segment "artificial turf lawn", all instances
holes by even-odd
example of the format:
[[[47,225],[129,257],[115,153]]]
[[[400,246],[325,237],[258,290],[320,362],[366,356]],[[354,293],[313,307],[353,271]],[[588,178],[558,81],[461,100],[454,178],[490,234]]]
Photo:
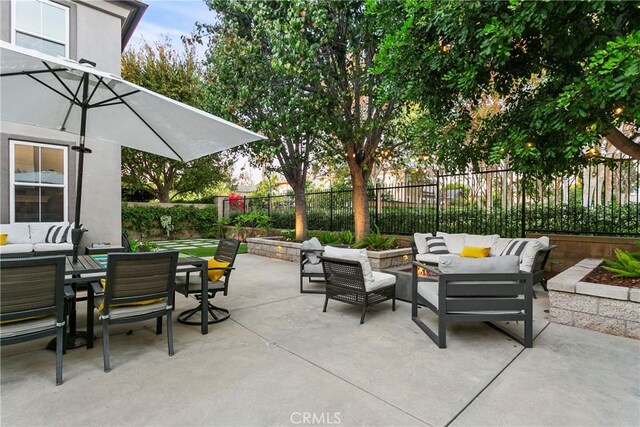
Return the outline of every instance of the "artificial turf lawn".
[[[200,248],[186,249],[181,249],[180,252],[186,254],[198,257],[209,257],[214,256],[217,247],[198,247]],[[247,243],[241,243],[237,254],[243,254],[247,253]]]

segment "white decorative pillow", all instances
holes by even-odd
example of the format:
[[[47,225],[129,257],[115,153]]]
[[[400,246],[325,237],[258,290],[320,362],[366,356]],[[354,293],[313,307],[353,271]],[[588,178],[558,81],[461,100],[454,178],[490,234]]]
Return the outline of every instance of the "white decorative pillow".
[[[535,258],[539,250],[547,248],[541,240],[537,239],[533,239],[528,241],[526,246],[520,258],[520,269],[531,273],[535,262]]]
[[[432,233],[414,233],[414,240],[417,250],[419,254],[424,254],[429,252],[429,250],[427,244],[427,238],[429,237],[433,237]]]
[[[49,227],[49,228],[45,238],[45,243],[65,243],[66,241],[67,234],[69,230],[70,225],[53,225]]]
[[[505,249],[511,241],[513,239],[509,238],[499,238],[491,248],[490,256],[500,256]]]
[[[444,238],[444,241],[447,247],[449,252],[455,254],[461,254],[462,250],[465,245],[465,240],[467,235],[466,233],[452,234],[441,232],[437,232],[435,236],[440,236]]]
[[[75,227],[75,222],[72,222],[69,226],[69,227],[66,233],[66,237],[65,238],[67,243],[73,243],[72,238],[72,231]]]
[[[525,239],[513,239],[506,247],[502,252],[500,256],[515,255],[521,259],[522,254],[523,254],[526,247],[529,242]]]
[[[303,242],[300,249],[307,250],[322,250],[323,248],[322,244],[316,237],[312,237],[312,238]],[[320,263],[319,252],[307,252],[305,255],[308,260],[310,264],[316,265]]]
[[[331,246],[325,246],[323,256],[330,258],[334,258],[346,260],[357,261],[361,263],[365,284],[373,284],[375,281],[372,271],[366,249],[357,249],[339,248]]]
[[[428,252],[435,255],[441,255],[450,253],[442,235],[437,237],[433,237],[427,238]]]

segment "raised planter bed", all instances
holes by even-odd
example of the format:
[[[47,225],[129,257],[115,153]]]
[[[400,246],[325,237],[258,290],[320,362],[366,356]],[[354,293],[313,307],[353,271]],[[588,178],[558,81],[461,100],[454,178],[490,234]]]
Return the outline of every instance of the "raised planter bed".
[[[591,283],[582,281],[590,272],[601,264],[601,259],[587,258],[549,280],[548,285],[550,305],[550,320],[557,323],[640,340],[640,289],[602,284]]]
[[[289,242],[280,237],[266,237],[262,238],[247,238],[248,249],[248,253],[263,256],[295,262],[300,262],[300,253],[301,243],[293,242]],[[372,269],[378,271],[410,263],[411,255],[411,248],[401,248],[382,251],[368,251],[368,254]]]

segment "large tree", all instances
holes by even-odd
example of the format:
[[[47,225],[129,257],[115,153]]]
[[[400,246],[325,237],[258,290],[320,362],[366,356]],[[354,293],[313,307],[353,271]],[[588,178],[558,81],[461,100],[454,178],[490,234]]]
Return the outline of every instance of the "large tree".
[[[508,158],[514,167],[523,172],[540,175],[568,171],[588,161],[585,152],[605,137],[621,151],[635,158],[640,158],[636,120],[640,117],[640,4],[633,2],[607,1],[574,2],[482,1],[452,2],[431,1],[389,2],[370,0],[368,5],[385,35],[380,54],[377,58],[378,72],[407,99],[418,103],[427,110],[429,123],[438,129],[438,138],[430,138],[426,147],[452,168],[464,168],[471,160],[498,163]],[[631,124],[632,131],[624,135],[619,129],[626,124]]]
[[[223,108],[223,113],[268,137],[268,140],[248,144],[243,149],[254,165],[273,168],[282,174],[293,189],[295,196],[296,239],[305,239],[307,228],[305,189],[309,166],[314,153],[320,145],[323,134],[320,122],[323,113],[319,101],[309,88],[317,85],[317,76],[306,72],[313,53],[307,46],[300,46],[297,32],[288,33],[285,28],[291,20],[301,26],[304,20],[301,14],[304,10],[302,3],[252,2],[241,2],[225,0],[211,0],[208,5],[219,14],[215,25],[201,25],[200,35],[207,35],[210,45],[207,61],[209,72],[207,77],[209,98],[212,108]],[[295,62],[291,60],[292,51],[297,52]]]
[[[127,148],[122,148],[122,185],[133,190],[142,190],[148,192],[161,202],[169,202],[173,197],[186,193],[200,193],[208,188],[228,179],[230,171],[230,161],[217,154],[207,156],[185,163]],[[122,76],[127,80],[176,100],[202,109],[205,96],[201,67],[198,63],[194,49],[185,46],[184,52],[178,52],[167,42],[152,45],[146,44],[138,50],[129,49],[122,55]]]

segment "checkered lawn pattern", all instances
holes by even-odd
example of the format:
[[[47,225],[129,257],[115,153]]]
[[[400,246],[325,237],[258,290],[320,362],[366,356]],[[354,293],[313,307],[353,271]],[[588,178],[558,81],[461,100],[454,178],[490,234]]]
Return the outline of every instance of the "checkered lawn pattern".
[[[182,250],[186,249],[207,248],[216,248],[218,244],[218,240],[214,239],[203,239],[193,239],[173,240],[169,241],[165,240],[161,241],[154,241],[154,243],[158,245],[158,247],[171,250]]]

